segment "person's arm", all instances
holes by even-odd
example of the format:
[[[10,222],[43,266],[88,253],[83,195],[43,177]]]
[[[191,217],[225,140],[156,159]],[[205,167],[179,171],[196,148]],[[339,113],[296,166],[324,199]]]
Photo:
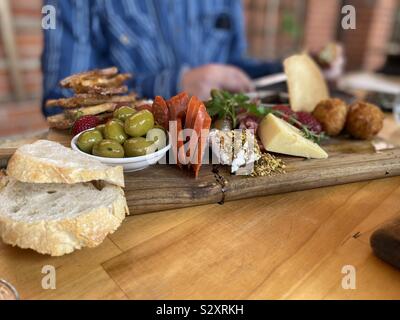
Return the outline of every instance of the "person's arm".
[[[60,80],[72,74],[84,71],[101,66],[100,51],[98,48],[94,48],[92,43],[91,24],[93,17],[94,9],[91,1],[77,1],[67,0],[59,1],[45,0],[43,4],[55,6],[56,12],[56,29],[52,29],[44,30],[44,49],[42,55],[43,88],[42,109],[45,116],[61,112],[60,108],[45,108],[44,104],[47,99],[54,99],[63,97],[72,96],[72,91],[60,88],[59,83]]]
[[[246,57],[247,42],[245,32],[243,12],[242,4],[240,0],[236,0],[233,4],[232,13],[232,25],[234,34],[231,47],[231,55],[228,63],[229,63],[243,70],[252,78],[256,78],[271,74],[278,73],[283,71],[283,67],[281,61],[273,61],[269,62],[261,61],[252,58]]]

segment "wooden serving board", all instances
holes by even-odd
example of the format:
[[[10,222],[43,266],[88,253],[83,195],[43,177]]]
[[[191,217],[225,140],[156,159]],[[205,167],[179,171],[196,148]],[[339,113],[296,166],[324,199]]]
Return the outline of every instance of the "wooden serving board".
[[[132,215],[167,209],[179,208],[212,203],[221,203],[228,201],[254,197],[316,188],[400,175],[400,148],[390,148],[376,152],[373,143],[366,141],[344,140],[331,140],[328,144],[322,145],[331,157],[321,160],[309,160],[293,157],[281,157],[287,164],[287,173],[266,177],[231,176],[227,167],[207,165],[203,166],[198,179],[194,179],[189,173],[167,165],[157,165],[139,172],[129,173],[125,176],[126,187],[125,192]]]
[[[194,179],[190,172],[182,170],[172,165],[158,165],[152,166],[142,171],[125,174],[125,193],[132,214],[139,214],[170,209],[214,203],[223,203],[227,201],[315,188],[400,175],[400,147],[395,147],[380,139],[373,142],[344,139],[331,139],[322,146],[329,153],[329,158],[320,160],[308,160],[300,158],[279,156],[287,163],[287,174],[281,174],[269,177],[257,177],[231,176],[227,167],[221,166],[204,165],[198,178]],[[69,146],[70,138],[67,133],[50,131],[47,138],[61,143]],[[2,152],[0,147],[0,153],[6,158],[9,150]],[[378,142],[380,151],[375,151]]]

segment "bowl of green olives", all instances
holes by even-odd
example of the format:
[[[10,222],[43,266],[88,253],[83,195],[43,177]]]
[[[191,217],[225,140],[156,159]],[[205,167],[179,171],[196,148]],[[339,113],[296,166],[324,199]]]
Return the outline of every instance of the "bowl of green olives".
[[[153,115],[150,111],[146,110],[137,111],[130,107],[122,107],[115,110],[112,118],[105,123],[77,134],[71,141],[71,145],[72,149],[94,158],[108,165],[122,165],[125,172],[142,170],[160,161],[166,154],[171,147],[168,137],[168,133],[162,128],[155,124]]]

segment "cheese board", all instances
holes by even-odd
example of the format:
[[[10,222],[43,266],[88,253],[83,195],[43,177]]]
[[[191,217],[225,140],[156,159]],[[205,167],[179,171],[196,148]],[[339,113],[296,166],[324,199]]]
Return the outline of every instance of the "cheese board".
[[[174,166],[159,164],[139,172],[125,173],[125,193],[130,211],[132,215],[207,204],[222,204],[226,201],[304,190],[328,186],[383,178],[400,175],[400,147],[395,146],[379,137],[371,141],[355,140],[341,138],[331,139],[321,145],[329,155],[329,159],[305,159],[287,156],[281,156],[287,165],[286,174],[282,174],[265,177],[252,177],[231,175],[227,167],[218,165],[204,165],[197,180],[191,174]],[[69,147],[71,136],[68,131],[50,130],[46,138]],[[13,148],[0,149],[5,159],[13,154]]]
[[[220,89],[212,89],[208,100],[204,101],[189,92],[182,92],[172,97],[155,96],[153,100],[139,100],[122,85],[131,75],[118,73],[118,68],[93,70],[70,76],[60,82],[61,86],[72,90],[75,96],[46,101],[46,107],[61,106],[64,112],[48,118],[50,129],[46,137],[29,141],[0,144],[1,166],[8,169],[0,172],[0,196],[4,208],[0,223],[7,226],[1,236],[6,243],[32,249],[44,254],[59,256],[87,246],[96,246],[119,227],[126,216],[207,204],[222,205],[228,201],[383,178],[400,175],[400,148],[379,137],[385,126],[385,115],[378,106],[362,100],[349,103],[336,97],[331,97],[319,69],[307,54],[289,57],[284,63],[287,76],[290,104],[267,104],[258,98],[252,98],[243,92],[231,92]],[[31,238],[15,237],[13,233],[24,234],[29,227]],[[63,234],[73,234],[66,243]],[[49,234],[47,230],[56,230],[48,241]],[[45,232],[41,226],[43,221],[46,225]]]

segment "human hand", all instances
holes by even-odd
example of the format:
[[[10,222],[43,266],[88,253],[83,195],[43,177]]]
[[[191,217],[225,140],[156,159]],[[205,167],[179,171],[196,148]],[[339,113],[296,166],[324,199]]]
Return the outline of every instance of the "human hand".
[[[218,64],[207,64],[187,71],[182,75],[181,86],[182,90],[188,93],[188,94],[197,96],[199,99],[206,100],[210,98],[210,91],[213,89],[220,89],[235,92],[247,92],[252,90],[253,88],[251,80],[243,71],[236,67],[228,65]]]

